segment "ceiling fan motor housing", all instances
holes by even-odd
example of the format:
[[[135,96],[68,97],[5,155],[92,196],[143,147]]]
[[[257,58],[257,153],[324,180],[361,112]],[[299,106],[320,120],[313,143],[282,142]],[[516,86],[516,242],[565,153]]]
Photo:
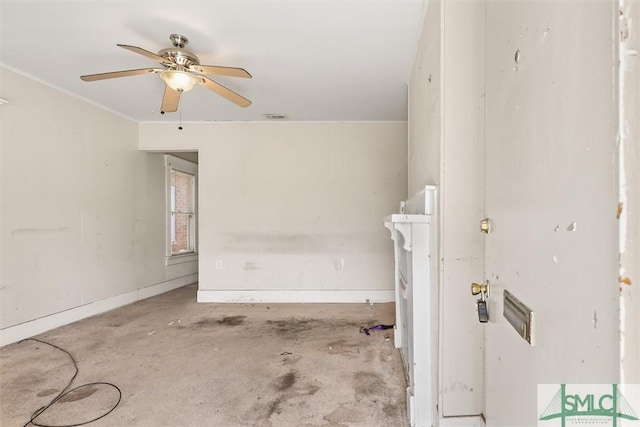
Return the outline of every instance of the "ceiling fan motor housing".
[[[172,65],[176,65],[180,67],[188,68],[193,65],[199,65],[199,58],[193,53],[183,48],[188,44],[188,38],[178,34],[171,34],[170,38],[174,46],[173,48],[169,48],[163,49],[158,52],[158,55],[166,59]]]

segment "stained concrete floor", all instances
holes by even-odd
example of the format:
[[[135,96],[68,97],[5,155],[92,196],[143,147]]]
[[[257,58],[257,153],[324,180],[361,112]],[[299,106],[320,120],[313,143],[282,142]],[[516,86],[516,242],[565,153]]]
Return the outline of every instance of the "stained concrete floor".
[[[195,284],[56,329],[35,337],[67,349],[76,360],[80,372],[71,387],[93,382],[111,382],[122,390],[121,402],[114,411],[90,425],[97,426],[336,426],[406,426],[405,378],[398,353],[385,331],[377,331],[368,336],[359,332],[359,327],[394,323],[394,304],[197,304]],[[64,388],[74,371],[68,355],[39,342],[25,341],[0,348],[0,426],[24,426],[32,412],[46,404]],[[105,385],[92,385],[68,394],[36,420],[39,424],[59,425],[74,424],[94,418],[109,409],[117,400],[117,391]]]

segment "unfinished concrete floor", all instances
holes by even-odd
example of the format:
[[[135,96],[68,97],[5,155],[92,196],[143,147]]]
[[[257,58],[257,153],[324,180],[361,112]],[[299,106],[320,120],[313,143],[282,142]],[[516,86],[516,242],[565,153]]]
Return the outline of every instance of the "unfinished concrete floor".
[[[394,323],[394,304],[196,304],[196,285],[192,285],[53,330],[37,337],[66,349],[76,360],[80,372],[71,387],[93,382],[110,382],[122,389],[122,399],[118,407],[107,416],[91,424],[95,426],[382,426],[406,426],[405,378],[398,353],[393,346],[393,338],[385,340],[385,331],[375,331],[369,337],[359,332],[359,327]],[[0,426],[24,426],[32,412],[46,404],[64,388],[74,371],[67,355],[41,343],[25,341],[0,348]],[[82,388],[68,395],[37,419],[38,424],[60,425],[75,424],[94,418],[109,409],[117,399],[117,392],[104,384]]]

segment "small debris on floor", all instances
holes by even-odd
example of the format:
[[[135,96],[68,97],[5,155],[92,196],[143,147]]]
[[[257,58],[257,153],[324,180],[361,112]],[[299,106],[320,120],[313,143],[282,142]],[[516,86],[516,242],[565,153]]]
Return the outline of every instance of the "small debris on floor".
[[[294,354],[293,353],[285,351],[285,352],[280,353],[281,356],[290,355]]]
[[[147,335],[150,336],[156,333],[155,329],[154,331],[149,332]]]
[[[370,331],[377,330],[382,330],[393,329],[394,325],[387,325],[379,324],[381,325],[376,325],[369,328],[360,327],[360,333],[363,333],[367,335],[370,335]]]

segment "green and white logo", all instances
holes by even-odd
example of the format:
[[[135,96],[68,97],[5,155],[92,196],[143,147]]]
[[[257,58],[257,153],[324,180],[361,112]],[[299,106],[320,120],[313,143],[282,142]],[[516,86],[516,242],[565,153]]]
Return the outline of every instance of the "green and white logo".
[[[637,415],[640,411],[640,385],[634,384],[626,384],[621,386],[616,384],[538,384],[538,426],[548,427],[587,426],[640,427],[640,420]]]

